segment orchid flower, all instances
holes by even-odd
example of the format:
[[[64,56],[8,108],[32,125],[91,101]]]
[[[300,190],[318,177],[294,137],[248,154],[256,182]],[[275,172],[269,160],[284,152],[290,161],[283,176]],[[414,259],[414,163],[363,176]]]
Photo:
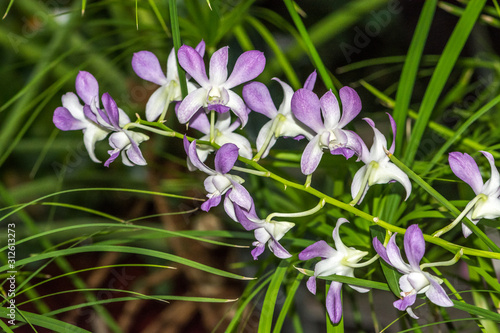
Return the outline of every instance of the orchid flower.
[[[406,191],[406,200],[410,194],[412,188],[411,183],[407,175],[400,169],[396,165],[392,163],[386,153],[387,149],[387,141],[383,134],[376,128],[374,122],[368,118],[363,118],[372,128],[374,132],[374,137],[372,146],[369,151],[363,141],[361,141],[362,147],[360,159],[366,164],[358,170],[354,176],[351,188],[351,193],[353,198],[352,205],[361,203],[369,187],[375,184],[383,184],[396,181],[402,184]],[[394,119],[388,114],[393,134],[393,141],[391,146],[388,151],[393,154],[395,149],[396,125]]]
[[[299,89],[293,96],[291,102],[291,109],[296,118],[315,132],[316,134],[310,141],[303,152],[301,160],[301,170],[304,175],[310,175],[315,171],[321,160],[323,153],[323,149],[328,149],[331,154],[342,154],[348,159],[354,155],[361,153],[361,140],[357,134],[343,128],[358,115],[361,109],[361,101],[357,93],[351,87],[344,87],[340,89],[339,93],[343,108],[343,112],[341,117],[339,104],[335,96],[331,90],[326,93],[319,99],[317,95],[306,88]]]
[[[453,303],[444,290],[441,285],[443,281],[439,278],[423,271],[422,268],[432,266],[428,264],[419,265],[425,253],[425,243],[422,232],[416,223],[408,228],[404,236],[404,248],[409,264],[405,263],[402,258],[400,251],[395,241],[396,233],[392,235],[386,247],[376,238],[373,239],[373,245],[376,251],[384,261],[404,275],[399,280],[399,284],[401,291],[401,298],[393,303],[394,307],[401,311],[406,311],[412,318],[419,319],[412,310],[411,306],[415,303],[417,294],[425,293],[429,300],[438,306],[447,307],[453,306]],[[446,263],[439,263],[442,265],[456,262],[458,258]],[[437,267],[437,263],[433,265]]]
[[[464,213],[476,225],[481,218],[490,219],[494,219],[500,216],[500,176],[493,157],[489,152],[481,151],[483,155],[487,158],[491,168],[491,175],[489,180],[484,184],[477,164],[471,156],[465,153],[453,152],[449,154],[449,164],[454,174],[469,185],[473,190],[476,195],[474,199],[470,201],[453,226],[462,219]],[[462,223],[463,236],[467,237],[473,232]]]
[[[265,58],[263,53],[255,50],[244,52],[237,60],[231,75],[228,77],[227,65],[228,63],[228,47],[224,47],[214,52],[210,60],[209,70],[210,78],[207,77],[205,66],[202,56],[195,50],[187,45],[184,45],[179,48],[178,55],[178,61],[181,66],[201,87],[189,93],[180,104],[177,113],[178,118],[181,123],[187,123],[195,114],[202,107],[209,111],[213,110],[219,113],[224,113],[232,110],[239,118],[242,126],[246,125],[248,118],[247,108],[241,97],[234,93],[231,89],[245,82],[252,80],[262,73],[265,65]]]
[[[274,145],[279,137],[291,137],[299,140],[306,136],[309,141],[314,136],[308,128],[297,120],[291,110],[291,100],[294,93],[293,89],[286,83],[276,78],[274,78],[282,87],[284,96],[279,109],[276,109],[268,89],[263,83],[257,82],[253,82],[243,87],[242,95],[249,108],[272,119],[264,125],[259,132],[256,143],[258,154],[255,158],[266,157],[271,149]],[[308,78],[305,85],[307,90],[312,90],[316,79],[316,72],[313,72]]]
[[[339,218],[333,232],[333,238],[336,250],[330,246],[324,241],[319,241],[307,247],[299,255],[299,260],[307,260],[318,257],[323,259],[315,265],[314,275],[309,278],[307,282],[307,287],[312,294],[316,294],[316,277],[320,276],[341,275],[341,276],[354,277],[354,268],[368,265],[371,261],[364,264],[357,264],[368,252],[355,249],[351,247],[346,247],[339,236],[339,229],[342,224],[350,221],[344,218]],[[333,281],[330,286],[326,299],[326,308],[332,323],[336,323],[340,322],[342,315],[342,310],[341,293],[342,283]],[[352,285],[348,286],[361,293],[369,292],[369,289]]]
[[[110,131],[106,128],[90,120],[84,113],[84,106],[80,104],[79,98],[86,104],[91,104],[93,98],[98,98],[99,91],[98,82],[92,74],[81,70],[77,76],[75,84],[77,95],[71,92],[66,93],[62,97],[62,107],[58,107],[54,112],[53,121],[56,127],[64,131],[75,130],[82,130],[84,135],[84,143],[91,159],[97,163],[101,162],[95,155],[95,143],[104,139]]]
[[[162,114],[164,115],[169,105],[173,101],[182,101],[182,96],[178,72],[177,63],[175,55],[175,49],[172,48],[167,61],[166,75],[164,74],[158,59],[152,52],[146,51],[141,51],[134,54],[132,60],[132,66],[136,74],[141,78],[145,80],[156,84],[160,86],[150,97],[146,105],[146,119],[149,121],[155,121]],[[203,56],[205,49],[205,44],[202,40],[196,48],[196,52]],[[194,91],[196,88],[194,84],[188,81],[187,83],[188,93]]]
[[[291,257],[291,255],[278,241],[296,224],[289,222],[268,220],[261,219],[257,216],[253,202],[249,210],[244,210],[242,206],[234,205],[234,213],[238,222],[247,230],[254,230],[256,241],[251,244],[256,247],[251,252],[254,260],[258,260],[258,257],[264,252],[266,243],[267,243],[270,250],[276,257],[283,259]]]
[[[196,146],[196,139],[191,143],[184,137],[184,147],[192,164],[199,170],[209,175],[204,181],[204,185],[207,192],[208,200],[201,205],[201,210],[208,211],[213,207],[217,206],[221,201],[221,196],[226,194],[226,198],[234,204],[242,207],[247,210],[249,210],[253,201],[247,190],[241,185],[244,181],[241,177],[234,175],[228,173],[233,167],[238,157],[238,147],[232,143],[228,143],[219,148],[215,156],[215,170],[208,167],[199,159]]]
[[[138,146],[140,143],[150,138],[145,134],[132,131],[126,129],[125,125],[129,124],[130,120],[123,110],[119,109],[115,101],[108,93],[104,93],[102,97],[102,102],[104,106],[104,110],[100,109],[96,98],[93,98],[92,103],[84,106],[84,112],[87,118],[91,119],[95,123],[107,129],[112,133],[109,138],[109,144],[114,149],[108,151],[110,158],[103,164],[107,167],[121,154],[123,163],[128,166],[139,165],[145,165],[147,164]]]
[[[214,141],[217,145],[222,146],[227,143],[234,143],[239,149],[239,155],[250,160],[252,157],[252,149],[249,140],[241,135],[233,132],[239,127],[241,123],[239,119],[231,124],[231,117],[229,113],[219,114],[214,126],[215,133],[214,137]],[[210,130],[211,126],[206,114],[203,110],[199,110],[193,117],[190,122],[190,126],[206,134],[198,140],[210,141]],[[215,149],[211,146],[204,145],[197,147],[198,156],[200,161],[204,162],[209,154]],[[193,167],[191,163],[188,163],[189,170],[193,172]]]

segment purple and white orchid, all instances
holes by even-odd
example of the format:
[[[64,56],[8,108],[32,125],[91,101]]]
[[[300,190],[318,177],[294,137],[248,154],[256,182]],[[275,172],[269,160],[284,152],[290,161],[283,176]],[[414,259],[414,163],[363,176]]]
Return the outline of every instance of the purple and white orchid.
[[[98,100],[94,98],[91,104],[84,106],[84,112],[87,118],[91,119],[95,123],[107,129],[112,133],[109,138],[109,144],[114,149],[108,151],[110,158],[103,164],[107,167],[121,154],[123,163],[128,166],[139,165],[145,165],[147,164],[139,148],[140,143],[149,139],[148,136],[142,133],[131,131],[126,129],[126,125],[130,123],[130,119],[123,110],[119,109],[115,101],[108,93],[103,93],[102,100],[104,110],[99,108]]]
[[[412,187],[408,176],[392,162],[390,160],[386,153],[387,149],[387,141],[384,135],[375,127],[375,123],[370,118],[363,118],[372,128],[374,132],[374,137],[372,146],[369,151],[367,147],[362,140],[361,142],[362,146],[360,159],[366,164],[358,170],[354,176],[351,188],[351,194],[353,198],[352,205],[361,203],[369,187],[375,184],[385,184],[391,182],[396,181],[402,184],[406,191],[406,200],[410,194]],[[394,154],[395,147],[396,125],[394,120],[390,114],[388,114],[393,134],[393,141],[391,146],[388,151]]]
[[[75,130],[82,130],[84,135],[84,143],[91,159],[97,163],[102,163],[95,155],[95,142],[105,139],[110,131],[86,117],[84,111],[84,107],[80,102],[78,97],[86,104],[91,104],[94,98],[98,98],[99,90],[98,82],[92,74],[84,71],[80,71],[76,79],[75,85],[78,96],[71,92],[66,93],[62,97],[62,107],[58,107],[54,112],[53,121],[56,127],[64,131]]]
[[[279,137],[291,137],[298,140],[305,137],[310,141],[314,135],[307,127],[297,120],[291,110],[291,100],[294,93],[293,89],[286,83],[276,78],[274,78],[282,87],[284,96],[281,105],[276,109],[268,89],[263,83],[257,82],[253,82],[243,87],[242,95],[249,108],[272,119],[264,125],[259,132],[256,143],[258,154],[255,158],[256,160],[261,157],[266,157],[271,149],[274,145]],[[306,81],[305,86],[309,90],[313,90],[316,79],[316,72],[313,72]]]
[[[361,153],[361,140],[357,134],[343,128],[358,115],[361,109],[361,101],[354,89],[346,86],[340,89],[339,93],[342,104],[343,111],[341,116],[339,104],[337,99],[331,90],[326,93],[319,99],[317,95],[306,88],[299,89],[292,97],[291,104],[292,111],[296,118],[315,132],[316,134],[310,141],[303,152],[301,160],[301,170],[304,175],[310,175],[315,171],[321,160],[323,153],[323,149],[328,149],[331,154],[342,154],[348,159],[354,155]]]
[[[202,204],[201,209],[205,211],[209,211],[213,207],[217,206],[221,201],[222,195],[226,194],[226,198],[231,204],[239,206],[248,211],[251,207],[253,201],[247,190],[241,185],[244,181],[241,177],[234,175],[228,173],[233,167],[238,157],[238,152],[239,148],[235,145],[230,143],[223,145],[217,152],[215,156],[215,170],[208,167],[199,159],[196,146],[196,140],[193,140],[190,144],[186,137],[184,140],[184,147],[192,164],[199,170],[209,175],[204,181],[204,185],[207,193],[208,200]],[[232,214],[234,217],[234,208],[232,207]],[[231,212],[227,213],[231,216]]]
[[[247,230],[254,230],[256,241],[251,244],[256,247],[251,252],[254,260],[258,260],[258,257],[264,252],[266,243],[273,254],[277,257],[283,259],[291,257],[291,255],[278,241],[296,224],[289,222],[268,220],[261,219],[257,216],[254,205],[252,200],[251,208],[247,211],[243,207],[236,205],[233,206],[235,216],[237,221]]]
[[[180,104],[177,113],[178,118],[181,123],[187,123],[195,114],[201,108],[205,108],[208,112],[213,110],[219,113],[224,113],[231,110],[237,115],[241,122],[242,126],[246,125],[248,118],[247,108],[241,97],[234,93],[231,89],[245,82],[252,80],[262,73],[265,66],[265,58],[263,53],[255,50],[244,52],[237,60],[233,70],[229,78],[227,69],[228,59],[228,47],[224,47],[214,52],[210,60],[209,70],[210,78],[207,77],[205,66],[202,56],[195,50],[187,45],[179,47],[178,56],[179,63],[182,67],[201,87],[189,93]]]
[[[166,75],[164,74],[158,59],[152,52],[146,51],[141,51],[134,54],[132,60],[132,66],[136,74],[143,79],[156,84],[160,86],[150,97],[146,105],[146,119],[149,121],[154,121],[163,114],[164,116],[170,103],[174,101],[181,101],[182,97],[178,72],[177,63],[175,55],[175,49],[172,48],[167,61]],[[203,57],[205,50],[205,44],[203,40],[197,46],[195,50]],[[187,80],[188,93],[196,90],[195,85]]]
[[[62,96],[63,107],[58,107],[55,111],[53,117],[54,124],[61,130],[83,130],[84,136],[84,143],[89,155],[94,162],[100,163],[100,161],[95,155],[95,143],[105,138],[110,133],[109,143],[113,149],[110,153],[111,157],[104,163],[106,167],[122,152],[123,163],[129,166],[134,165],[145,165],[146,163],[138,147],[138,144],[150,138],[143,134],[123,129],[123,126],[131,122],[129,117],[119,108],[109,94],[105,93],[102,97],[102,101],[105,109],[101,110],[99,104],[99,86],[97,81],[93,75],[88,72],[80,71],[76,79],[75,86],[78,96],[70,92]],[[86,104],[82,106],[79,101],[78,97]]]
[[[239,149],[239,155],[250,160],[252,157],[252,150],[251,145],[247,138],[237,133],[233,133],[241,124],[239,118],[231,124],[231,115],[228,113],[218,114],[217,120],[214,125],[214,141],[217,145],[222,146],[227,143],[234,143]],[[199,110],[191,119],[190,126],[206,134],[198,140],[210,141],[210,132],[211,126],[206,114],[203,110]],[[212,146],[205,145],[197,146],[198,156],[203,163],[210,153],[215,150]],[[193,166],[188,162],[189,171],[193,171]]]
[[[376,238],[373,239],[373,245],[376,251],[384,261],[404,275],[399,279],[399,284],[401,291],[401,298],[393,303],[394,307],[401,311],[406,311],[413,318],[418,319],[411,307],[415,303],[417,295],[424,293],[428,297],[430,301],[439,306],[448,307],[454,306],[452,302],[440,284],[444,281],[422,270],[425,265],[419,265],[425,253],[425,243],[422,232],[417,224],[409,226],[404,236],[404,248],[409,264],[405,263],[402,258],[400,251],[395,241],[396,233],[392,235],[386,247]]]
[[[491,168],[491,174],[490,179],[483,184],[483,180],[477,164],[471,156],[465,153],[453,152],[449,154],[449,164],[454,174],[469,185],[477,196],[468,203],[464,211],[467,217],[476,225],[481,218],[490,219],[494,219],[500,216],[500,176],[498,170],[495,165],[495,160],[491,153],[484,151],[480,152],[487,158]],[[462,230],[465,237],[468,237],[472,232],[469,228],[462,223]],[[463,212],[458,219],[457,217],[456,224],[460,221],[463,216]]]
[[[311,293],[316,294],[316,277],[320,276],[341,275],[341,276],[354,277],[354,268],[360,267],[359,261],[369,253],[355,249],[351,247],[346,247],[342,241],[339,234],[339,229],[342,224],[350,221],[344,218],[339,218],[333,232],[333,238],[336,250],[330,246],[324,241],[319,241],[307,247],[299,255],[299,260],[307,260],[318,257],[323,259],[315,265],[314,275],[309,278],[307,282],[307,287]],[[332,281],[326,299],[326,308],[332,323],[336,323],[340,322],[342,315],[342,309],[341,294],[342,282]],[[369,289],[353,285],[348,286],[361,293],[369,292]]]

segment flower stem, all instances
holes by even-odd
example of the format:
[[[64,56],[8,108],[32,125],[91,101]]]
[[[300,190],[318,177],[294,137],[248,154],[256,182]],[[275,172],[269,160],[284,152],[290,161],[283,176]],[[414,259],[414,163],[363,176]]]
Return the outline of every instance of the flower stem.
[[[452,223],[441,229],[435,232],[432,236],[435,237],[439,237],[445,233],[449,231],[459,223],[466,215],[469,211],[473,209],[478,200],[484,199],[484,194],[479,194],[473,199],[469,202],[465,208],[460,214]]]
[[[430,267],[445,266],[449,266],[453,265],[460,259],[463,254],[463,249],[460,249],[455,255],[453,258],[447,261],[436,262],[432,263],[425,263],[420,265],[420,269],[422,270],[425,268]]]
[[[149,126],[144,125],[137,123],[133,122],[135,123],[130,123],[125,125],[123,128],[125,130],[136,127],[136,128],[140,128],[154,133],[164,136],[170,137],[174,137],[176,136],[174,131],[170,131],[153,128]]]
[[[273,121],[271,127],[270,131],[267,136],[265,140],[263,145],[256,155],[251,160],[256,162],[259,160],[266,150],[272,138],[275,134],[276,129],[278,124],[279,124],[279,120],[277,116]]]
[[[213,109],[210,114],[210,143],[213,144],[214,144],[215,140],[215,112]]]
[[[378,254],[376,255],[367,261],[363,263],[358,263],[354,264],[352,263],[345,263],[345,265],[346,265],[353,268],[358,268],[367,266],[371,264],[377,260],[380,256]]]
[[[316,206],[309,210],[303,211],[304,212],[290,213],[273,213],[267,216],[266,221],[266,222],[270,222],[271,221],[273,217],[302,217],[311,215],[317,212],[324,206],[326,202],[323,198]]]
[[[259,176],[266,177],[270,177],[270,173],[269,171],[265,172],[263,171],[259,171],[251,169],[241,167],[233,166],[233,168],[232,169],[237,171],[244,172],[249,174],[253,174]]]

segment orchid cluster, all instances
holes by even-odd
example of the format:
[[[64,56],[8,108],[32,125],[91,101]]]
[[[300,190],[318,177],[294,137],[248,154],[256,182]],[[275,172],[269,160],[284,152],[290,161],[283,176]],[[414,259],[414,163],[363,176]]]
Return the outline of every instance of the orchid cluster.
[[[268,89],[262,82],[251,82],[263,72],[267,60],[261,51],[247,51],[239,56],[230,74],[228,70],[229,48],[223,47],[212,54],[208,66],[208,76],[204,60],[205,44],[202,40],[195,49],[185,44],[177,50],[178,63],[186,73],[187,95],[183,97],[174,48],[168,57],[166,74],[162,71],[159,59],[150,51],[139,51],[132,56],[132,67],[138,76],[159,86],[147,103],[145,113],[148,122],[155,122],[165,129],[165,135],[182,137],[189,171],[199,170],[207,175],[204,181],[207,198],[200,208],[207,212],[222,202],[227,215],[246,230],[254,232],[255,240],[251,254],[256,261],[267,248],[278,258],[287,259],[293,256],[280,241],[296,225],[292,222],[276,220],[277,216],[291,218],[313,215],[325,205],[325,199],[312,209],[297,213],[273,213],[264,218],[259,217],[252,196],[244,186],[244,179],[233,172],[249,172],[269,177],[269,171],[245,169],[234,165],[239,161],[253,163],[271,155],[271,149],[281,137],[308,141],[301,156],[300,169],[306,180],[306,188],[310,186],[312,174],[317,170],[325,152],[349,159],[355,157],[364,164],[354,175],[351,185],[352,206],[361,204],[371,185],[397,182],[403,185],[407,200],[413,189],[408,175],[389,159],[395,148],[396,123],[388,113],[393,138],[389,149],[387,139],[370,118],[363,118],[373,131],[373,143],[370,149],[349,124],[361,113],[362,102],[355,90],[346,86],[341,88],[337,95],[330,90],[320,97],[313,91],[316,80],[316,72],[311,73],[300,90],[294,91],[290,85],[275,77],[283,92],[283,99],[277,108]],[[322,239],[302,250],[298,255],[299,261],[321,257],[307,283],[310,293],[316,294],[316,278],[334,275],[353,277],[355,268],[367,266],[379,258],[402,274],[399,280],[401,298],[393,303],[395,307],[417,319],[412,309],[418,294],[425,294],[433,304],[445,307],[454,305],[440,284],[443,280],[422,270],[429,264],[419,265],[426,251],[423,234],[418,225],[409,226],[404,237],[404,247],[409,264],[405,263],[396,242],[395,232],[384,246],[377,238],[372,240],[376,255],[363,263],[359,263],[370,252],[348,247],[343,243],[339,231],[341,225],[349,221],[340,217],[333,231],[334,248]],[[101,96],[102,108],[99,103],[99,87],[96,79],[89,72],[80,72],[76,79],[76,93],[68,92],[62,98],[62,106],[55,109],[53,122],[61,130],[83,130],[85,148],[94,162],[100,162],[95,153],[95,144],[109,136],[110,156],[103,165],[108,166],[121,154],[124,165],[145,165],[146,161],[139,148],[139,144],[147,140],[149,136],[131,129],[150,130],[140,119],[133,123],[107,92]],[[483,152],[491,166],[491,178],[484,184],[477,165],[468,154],[451,153],[449,162],[452,170],[457,176],[471,186],[476,196],[453,225],[458,224],[465,215],[475,224],[482,218],[492,219],[500,216],[500,177],[491,154]],[[326,298],[326,307],[332,323],[338,323],[342,317],[341,282],[332,282]],[[172,102],[176,102],[175,111],[178,122],[203,133],[197,140],[176,132],[164,125],[165,116]],[[270,119],[260,129],[253,149],[250,140],[236,131],[246,126],[252,110]],[[368,288],[349,284],[357,292],[368,292]],[[215,152],[212,168],[207,161],[211,152]],[[242,95],[238,95],[233,89],[242,85]],[[472,232],[464,225],[463,232],[466,237]]]

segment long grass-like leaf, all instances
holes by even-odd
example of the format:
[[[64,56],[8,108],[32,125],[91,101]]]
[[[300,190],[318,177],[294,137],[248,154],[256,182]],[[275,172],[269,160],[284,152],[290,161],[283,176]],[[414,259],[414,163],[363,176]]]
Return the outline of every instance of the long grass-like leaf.
[[[288,260],[281,260],[273,275],[273,277],[270,283],[265,296],[261,315],[259,321],[258,332],[270,332],[272,327],[273,320],[273,316],[275,311],[275,307],[277,303],[277,299],[283,280],[288,269],[290,264]]]
[[[447,43],[430,81],[420,107],[417,120],[413,128],[411,137],[403,157],[404,163],[410,166],[412,165],[419,145],[432,113],[437,101],[466,42],[481,12],[486,0],[471,0],[467,6],[464,13],[455,27],[452,34]]]

